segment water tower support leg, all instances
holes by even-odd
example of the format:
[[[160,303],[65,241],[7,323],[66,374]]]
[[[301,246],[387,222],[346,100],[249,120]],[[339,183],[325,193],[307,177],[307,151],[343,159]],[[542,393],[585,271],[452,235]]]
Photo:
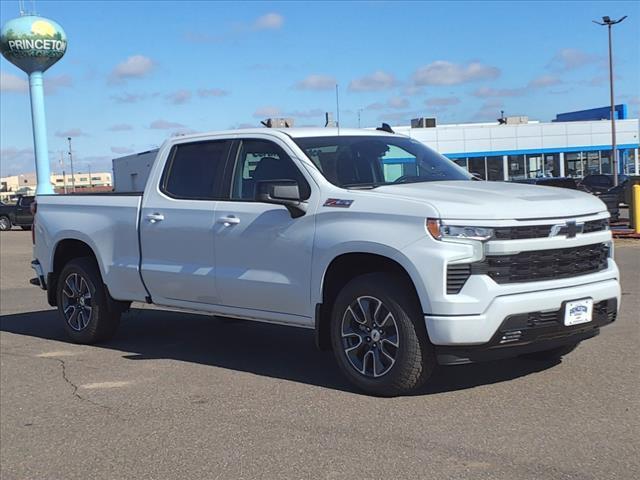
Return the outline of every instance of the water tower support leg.
[[[50,167],[48,155],[48,147],[44,103],[43,76],[42,72],[34,72],[29,75],[30,94],[34,141],[34,146],[36,161],[37,186],[36,191],[37,195],[54,193],[50,179]]]

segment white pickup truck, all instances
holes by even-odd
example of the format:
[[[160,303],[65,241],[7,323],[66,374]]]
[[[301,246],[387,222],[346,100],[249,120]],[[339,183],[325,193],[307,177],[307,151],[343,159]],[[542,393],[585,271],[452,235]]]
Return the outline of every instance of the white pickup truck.
[[[262,129],[200,134],[171,138],[160,148],[143,194],[54,195],[37,197],[33,267],[38,275],[32,282],[44,289],[72,340],[83,343],[103,342],[115,333],[121,314],[135,301],[217,315],[315,329],[318,347],[332,350],[343,373],[359,388],[374,395],[403,395],[423,385],[437,364],[453,364],[524,355],[540,359],[559,358],[616,319],[620,300],[619,272],[613,259],[613,244],[605,205],[592,195],[568,189],[476,180],[452,162],[414,139],[386,131],[334,129]]]

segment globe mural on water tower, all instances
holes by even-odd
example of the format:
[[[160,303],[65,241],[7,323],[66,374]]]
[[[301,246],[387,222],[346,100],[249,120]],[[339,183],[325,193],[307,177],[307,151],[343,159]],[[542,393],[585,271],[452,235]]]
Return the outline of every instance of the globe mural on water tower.
[[[29,75],[29,80],[37,179],[37,194],[49,194],[53,192],[50,182],[50,167],[49,163],[44,105],[43,73],[60,59],[65,53],[67,46],[66,34],[60,25],[53,21],[36,15],[25,15],[9,21],[4,25],[0,33],[0,48],[3,56],[12,63]]]

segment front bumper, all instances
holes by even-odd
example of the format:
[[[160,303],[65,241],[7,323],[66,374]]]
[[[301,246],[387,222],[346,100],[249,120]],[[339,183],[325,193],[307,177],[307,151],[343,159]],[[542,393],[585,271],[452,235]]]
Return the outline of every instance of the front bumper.
[[[591,297],[595,304],[610,299],[616,299],[616,309],[620,302],[620,285],[616,278],[576,286],[499,296],[494,298],[482,314],[470,315],[425,315],[425,321],[429,338],[434,345],[448,346],[481,345],[490,342],[507,317],[534,312],[556,311],[562,308],[563,302],[570,300]]]
[[[564,308],[548,311],[536,311],[523,314],[511,315],[504,320],[492,338],[487,344],[472,346],[436,346],[436,353],[438,361],[441,365],[454,365],[512,357],[528,353],[547,350],[565,345],[574,344],[599,334],[600,328],[615,321],[617,317],[618,307],[618,298],[612,298],[594,303],[593,318],[591,322],[572,326],[563,326]]]

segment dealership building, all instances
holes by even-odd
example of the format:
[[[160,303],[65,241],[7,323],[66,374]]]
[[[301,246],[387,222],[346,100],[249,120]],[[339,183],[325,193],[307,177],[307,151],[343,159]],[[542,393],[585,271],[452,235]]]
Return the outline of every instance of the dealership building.
[[[412,126],[393,126],[394,131],[415,138],[448,157],[461,166],[487,180],[505,181],[554,176],[581,178],[589,174],[613,174],[610,107],[557,114],[555,120],[548,122],[531,121],[526,117],[509,117],[490,123],[435,125],[435,119],[426,118],[412,120]],[[616,106],[616,131],[619,168],[617,172],[631,175],[640,174],[639,161],[639,120],[627,118],[627,108],[625,104]]]

